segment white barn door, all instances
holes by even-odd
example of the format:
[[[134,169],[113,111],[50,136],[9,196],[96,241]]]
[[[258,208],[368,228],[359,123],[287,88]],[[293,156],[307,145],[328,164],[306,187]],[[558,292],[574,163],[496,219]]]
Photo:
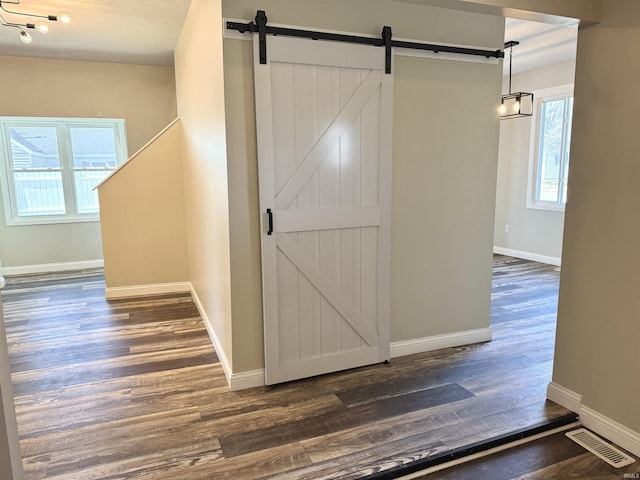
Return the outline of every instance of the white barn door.
[[[267,36],[267,65],[260,65],[256,35],[254,39],[254,60],[262,232],[262,253],[266,384],[272,384],[380,362],[389,359],[390,285],[390,242],[392,75],[384,74],[384,48],[361,45]]]

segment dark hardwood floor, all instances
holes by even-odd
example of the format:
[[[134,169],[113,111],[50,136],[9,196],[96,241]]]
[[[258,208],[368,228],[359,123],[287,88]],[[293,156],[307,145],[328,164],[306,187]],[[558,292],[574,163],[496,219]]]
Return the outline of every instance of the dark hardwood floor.
[[[190,295],[172,295],[107,302],[104,298],[104,278],[101,271],[9,278],[7,287],[2,291],[22,451],[27,479],[231,479],[288,478],[292,479],[359,478],[566,415],[569,411],[544,399],[546,388],[551,376],[559,273],[549,266],[498,256],[494,266],[493,342],[395,358],[390,365],[377,365],[276,386],[229,392],[220,364]]]

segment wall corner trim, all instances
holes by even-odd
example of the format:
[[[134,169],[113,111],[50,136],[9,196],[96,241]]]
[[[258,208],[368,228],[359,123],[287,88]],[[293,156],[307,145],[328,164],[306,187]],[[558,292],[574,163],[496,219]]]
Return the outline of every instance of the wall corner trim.
[[[547,388],[547,393],[546,398],[576,413],[579,413],[581,402],[581,395],[578,394],[554,382],[550,382]]]
[[[233,371],[227,356],[217,336],[202,304],[192,284],[189,282],[189,290],[195,303],[219,359],[229,387],[231,391],[236,391],[265,385],[265,374],[264,369],[235,373]]]
[[[464,331],[434,336],[395,342],[392,342],[390,348],[390,355],[392,358],[419,353],[477,343],[486,342],[492,340],[492,327]]]
[[[264,369],[235,373],[233,371],[227,356],[217,336],[202,304],[192,284],[189,283],[189,290],[199,312],[213,345],[219,359],[229,387],[231,391],[236,391],[265,385],[265,374]]]
[[[232,370],[231,365],[219,339],[218,338],[215,332],[204,307],[198,296],[197,292],[191,283],[188,283],[189,286],[188,291],[190,292],[199,313],[210,338],[212,342],[217,355],[219,359],[229,386],[231,389],[231,380]]]
[[[621,424],[605,416],[583,404],[581,395],[554,382],[549,382],[546,398],[574,412],[579,414],[581,424],[599,435],[614,443],[620,447],[637,456],[640,456],[640,433],[636,432]]]
[[[154,295],[190,292],[190,282],[175,282],[173,283],[168,283],[145,285],[141,285],[118,287],[107,287],[105,290],[105,297],[109,300]]]
[[[236,373],[231,373],[229,377],[229,386],[231,391],[236,391],[251,388],[265,386],[265,373],[264,369],[255,370]]]
[[[494,246],[493,251],[496,254],[504,255],[523,259],[551,265],[561,266],[561,257],[553,257],[529,252],[505,248],[504,247]]]

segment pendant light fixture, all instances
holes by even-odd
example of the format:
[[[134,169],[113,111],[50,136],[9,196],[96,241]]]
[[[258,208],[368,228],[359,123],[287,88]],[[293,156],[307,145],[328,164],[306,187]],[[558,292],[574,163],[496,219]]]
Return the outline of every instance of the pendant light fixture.
[[[499,109],[501,119],[507,119],[523,117],[529,117],[533,115],[533,103],[534,93],[518,92],[512,93],[512,67],[513,47],[519,45],[519,41],[510,41],[505,43],[504,48],[510,48],[509,63],[509,93],[502,95],[500,108]]]
[[[41,33],[47,33],[49,30],[49,25],[46,21],[41,20],[36,23],[18,23],[13,21],[9,21],[4,17],[2,12],[12,15],[17,15],[44,19],[50,21],[58,21],[64,25],[68,25],[71,20],[69,15],[65,13],[57,15],[42,15],[20,12],[7,9],[5,5],[20,5],[21,0],[0,0],[0,25],[2,26],[19,29],[19,38],[22,43],[29,44],[33,41],[31,34],[25,30],[34,29]]]

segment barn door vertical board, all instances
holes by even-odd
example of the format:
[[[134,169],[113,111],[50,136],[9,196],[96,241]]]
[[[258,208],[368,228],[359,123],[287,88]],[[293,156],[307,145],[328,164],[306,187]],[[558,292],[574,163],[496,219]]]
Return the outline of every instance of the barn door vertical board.
[[[257,35],[254,39],[254,66],[260,190],[265,348],[265,382],[272,384],[380,362],[389,359],[390,287],[390,215],[391,189],[392,75],[384,73],[384,49],[370,46],[267,36],[267,64],[260,64]]]

